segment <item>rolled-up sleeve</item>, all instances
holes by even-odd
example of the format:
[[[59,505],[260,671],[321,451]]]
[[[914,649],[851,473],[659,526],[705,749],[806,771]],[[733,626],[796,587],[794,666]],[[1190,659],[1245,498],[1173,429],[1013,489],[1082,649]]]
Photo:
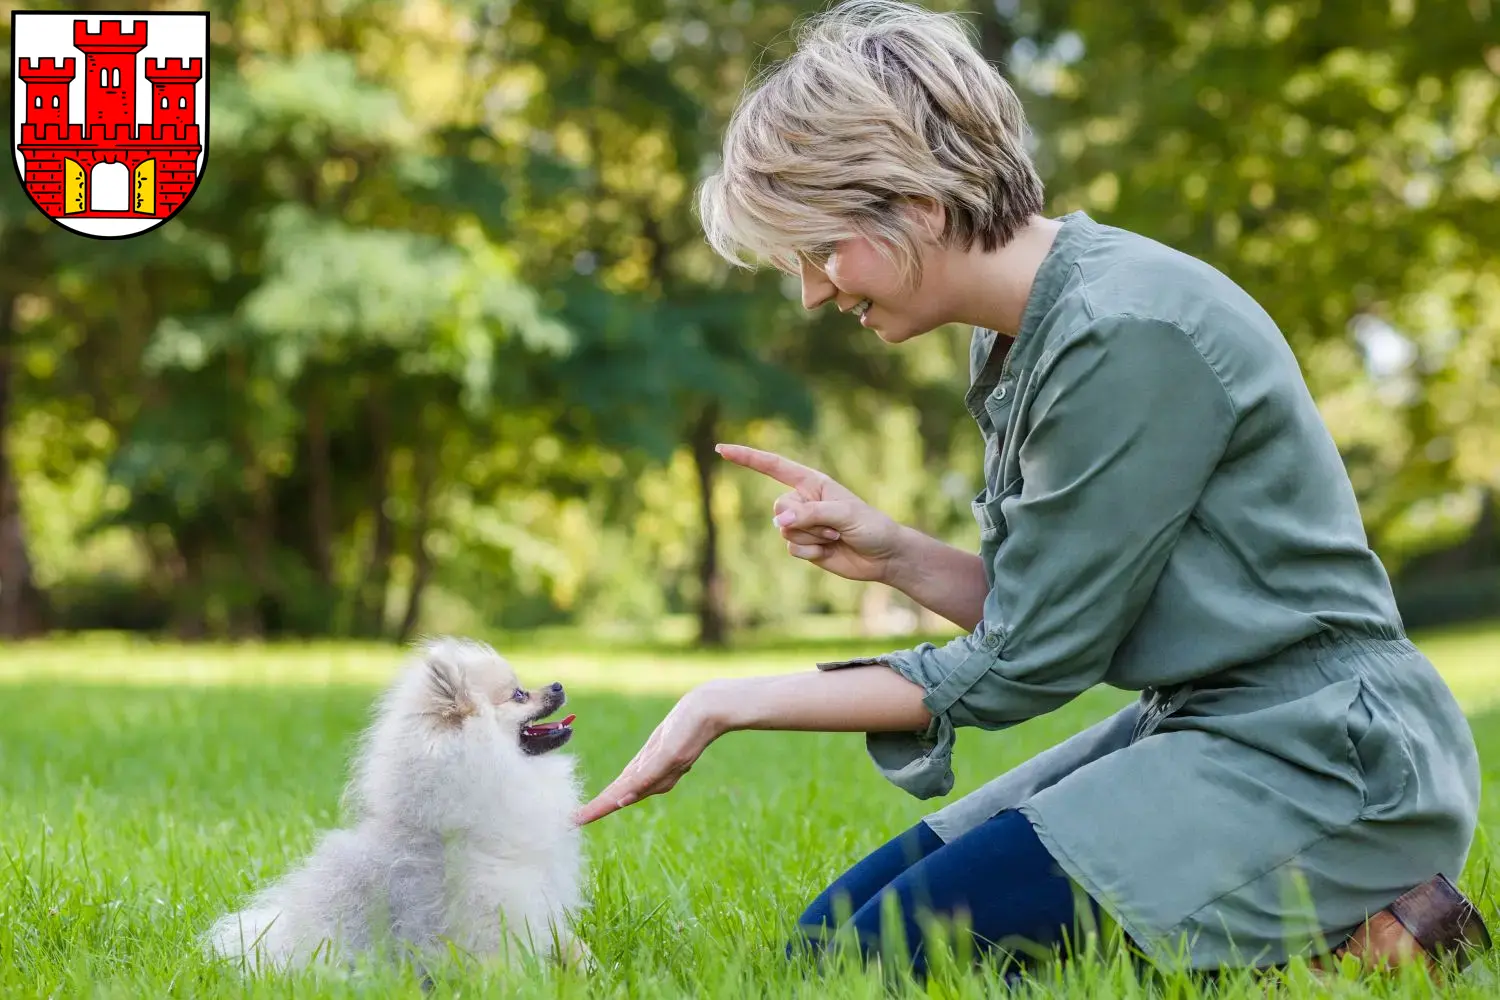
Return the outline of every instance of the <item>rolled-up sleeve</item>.
[[[1226,449],[1237,418],[1226,388],[1187,332],[1168,322],[1132,316],[1111,316],[1091,322],[1038,361],[1029,404],[1018,426],[1021,490],[999,502],[1008,534],[996,550],[982,620],[973,631],[939,647],[931,643],[877,656],[818,665],[822,669],[880,662],[922,687],[933,721],[923,734],[869,734],[867,747],[886,778],[921,799],[944,794],[952,788],[951,755],[958,726],[1001,729],[1054,710],[1103,680],[1110,662],[1152,592],[1175,542]]]

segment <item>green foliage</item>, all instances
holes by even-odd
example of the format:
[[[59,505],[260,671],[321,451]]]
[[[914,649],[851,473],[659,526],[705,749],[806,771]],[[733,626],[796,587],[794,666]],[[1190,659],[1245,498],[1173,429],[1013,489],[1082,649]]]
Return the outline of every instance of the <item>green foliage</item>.
[[[1351,469],[1372,536],[1392,565],[1432,545],[1431,532],[1410,530],[1410,518],[1437,497],[1495,490],[1500,483],[1500,268],[1493,250],[1500,240],[1500,9],[1457,0],[1421,3],[1302,2],[1135,6],[1044,2],[1025,7],[1010,61],[1042,138],[1042,157],[1056,210],[1083,206],[1104,220],[1151,235],[1220,267],[1249,290],[1286,331]]]
[[[0,342],[12,392],[3,420],[37,582],[54,589],[66,622],[146,621],[140,609],[166,607],[180,635],[407,634],[417,628],[575,620],[598,627],[696,611],[705,638],[722,640],[734,626],[789,622],[810,610],[877,617],[881,597],[790,560],[766,519],[778,488],[712,459],[715,440],[759,442],[826,469],[891,514],[962,546],[974,545],[967,501],[978,481],[977,437],[961,406],[966,331],[942,331],[894,352],[835,315],[806,315],[783,275],[731,270],[703,242],[691,201],[741,89],[755,67],[783,53],[807,2],[589,0],[248,2],[213,8],[211,141],[206,178],[181,216],[146,238],[108,243],[77,238],[42,219],[17,186],[0,185],[0,304],[13,314]],[[1500,491],[1500,271],[1496,271],[1500,37],[1491,4],[1316,2],[1132,7],[1098,1],[1020,0],[967,15],[1026,100],[1054,213],[1078,207],[1201,256],[1247,286],[1286,330],[1350,469],[1373,538],[1389,566],[1424,577],[1422,553],[1467,545],[1466,573],[1495,565],[1474,534]],[[1444,606],[1490,608],[1484,586]]]

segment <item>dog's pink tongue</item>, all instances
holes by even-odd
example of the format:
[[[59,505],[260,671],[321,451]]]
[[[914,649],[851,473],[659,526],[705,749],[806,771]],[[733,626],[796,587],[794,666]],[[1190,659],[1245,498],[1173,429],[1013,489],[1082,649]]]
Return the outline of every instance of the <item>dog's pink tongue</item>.
[[[571,714],[562,720],[553,722],[531,725],[525,727],[528,731],[536,733],[552,731],[570,725],[574,720],[577,715]]]

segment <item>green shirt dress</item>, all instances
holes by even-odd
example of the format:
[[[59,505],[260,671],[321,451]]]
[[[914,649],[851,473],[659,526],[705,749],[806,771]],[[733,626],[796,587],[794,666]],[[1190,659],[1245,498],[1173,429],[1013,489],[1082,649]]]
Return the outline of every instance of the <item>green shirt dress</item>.
[[[1279,964],[1292,954],[1336,945],[1371,914],[1438,872],[1457,880],[1475,831],[1480,782],[1472,731],[1444,681],[1404,633],[1386,572],[1369,546],[1345,468],[1278,326],[1248,294],[1208,265],[1144,237],[1069,214],[1035,280],[1016,338],[975,331],[967,407],[984,434],[986,482],[973,503],[989,587],[980,625],[952,642],[819,665],[885,664],[921,686],[934,719],[925,734],[868,734],[868,752],[887,779],[919,799],[949,794],[958,728],[1000,729],[1052,711],[1098,683],[1142,693],[1130,707],[926,817],[933,830],[948,841],[1005,809],[1020,808],[1063,869],[1154,959],[1200,968]]]

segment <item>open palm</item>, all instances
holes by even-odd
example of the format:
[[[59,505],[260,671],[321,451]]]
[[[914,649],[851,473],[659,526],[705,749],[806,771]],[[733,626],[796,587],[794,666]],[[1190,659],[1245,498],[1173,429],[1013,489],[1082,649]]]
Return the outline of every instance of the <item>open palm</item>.
[[[597,820],[639,800],[671,790],[690,769],[707,747],[719,734],[703,709],[701,691],[693,691],[683,697],[651,735],[645,744],[616,779],[576,812],[574,820],[580,826]]]

